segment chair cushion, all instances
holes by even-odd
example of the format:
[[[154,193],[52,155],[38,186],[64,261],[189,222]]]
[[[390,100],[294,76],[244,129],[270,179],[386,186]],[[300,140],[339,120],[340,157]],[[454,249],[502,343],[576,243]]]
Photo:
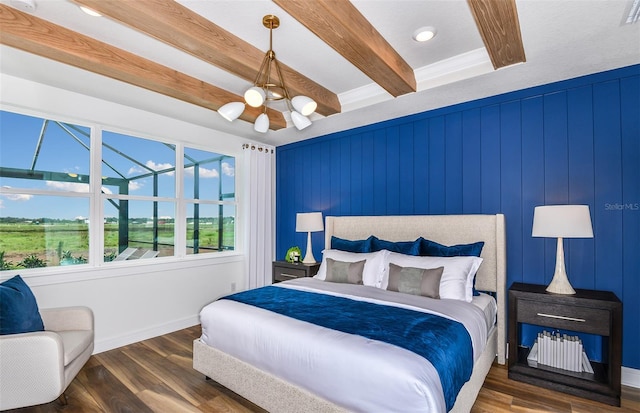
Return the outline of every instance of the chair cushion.
[[[39,331],[44,331],[44,326],[35,297],[29,287],[18,274],[12,278],[0,283],[0,335],[24,333]]]
[[[92,331],[88,330],[69,330],[67,331],[60,331],[56,332],[62,339],[64,351],[64,365],[65,367],[74,360],[81,354],[91,345],[93,337]]]

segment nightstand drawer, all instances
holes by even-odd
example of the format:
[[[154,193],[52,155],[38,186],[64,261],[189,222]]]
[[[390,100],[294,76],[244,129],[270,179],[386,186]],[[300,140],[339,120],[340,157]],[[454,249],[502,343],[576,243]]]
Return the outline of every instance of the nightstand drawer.
[[[603,309],[575,306],[560,305],[548,303],[541,303],[524,299],[518,301],[517,317],[519,322],[545,326],[553,328],[577,331],[605,336],[609,336],[610,326],[610,311]]]
[[[284,281],[290,279],[304,277],[306,276],[307,272],[305,269],[287,268],[277,267],[276,265],[275,270],[275,279],[279,281]]]

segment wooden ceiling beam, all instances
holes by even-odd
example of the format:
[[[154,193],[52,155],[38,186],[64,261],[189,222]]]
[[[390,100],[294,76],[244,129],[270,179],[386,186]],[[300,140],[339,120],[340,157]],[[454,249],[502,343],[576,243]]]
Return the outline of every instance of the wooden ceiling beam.
[[[478,28],[493,65],[494,69],[496,69],[518,63],[525,62],[526,58],[522,41],[516,5],[514,0],[467,0]]]
[[[173,0],[124,1],[120,0],[74,0],[74,2],[90,8],[112,19],[157,39],[244,79],[252,84],[255,79],[266,52],[257,48]],[[318,104],[316,112],[325,116],[341,112],[341,107],[337,95],[303,75],[280,62],[283,76],[291,96],[305,95],[314,99]]]
[[[296,19],[388,92],[395,97],[408,93],[416,91],[416,83],[414,71],[380,34],[372,24],[347,0],[272,0],[279,6]]]
[[[0,43],[60,62],[99,74],[212,110],[216,110],[224,104],[233,101],[244,101],[241,97],[192,77],[110,45],[96,40],[8,6],[0,4]],[[270,127],[274,129],[286,128],[286,122],[281,112],[269,109]],[[253,123],[261,112],[260,108],[247,107],[240,118]]]

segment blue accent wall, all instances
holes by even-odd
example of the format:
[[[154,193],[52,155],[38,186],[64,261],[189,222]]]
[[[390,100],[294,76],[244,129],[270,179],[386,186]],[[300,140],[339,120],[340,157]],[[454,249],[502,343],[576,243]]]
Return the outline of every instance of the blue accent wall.
[[[325,215],[394,215],[417,214],[502,213],[506,216],[508,250],[507,254],[508,286],[515,281],[547,285],[551,280],[555,263],[555,239],[531,238],[534,206],[549,204],[589,204],[594,230],[594,239],[567,239],[564,244],[567,270],[573,287],[613,291],[623,302],[623,366],[640,369],[640,183],[640,65],[628,67],[460,104],[278,147],[276,151],[276,249],[279,260],[293,244],[306,249],[306,234],[295,232],[295,213],[320,211]],[[314,256],[320,262],[325,233],[312,233]]]

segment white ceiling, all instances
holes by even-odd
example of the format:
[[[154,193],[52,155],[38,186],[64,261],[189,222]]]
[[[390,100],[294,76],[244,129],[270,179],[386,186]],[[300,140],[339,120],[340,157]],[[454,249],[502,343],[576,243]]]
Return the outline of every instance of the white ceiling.
[[[301,132],[292,127],[260,134],[254,132],[252,124],[239,120],[229,124],[215,112],[5,46],[0,46],[0,68],[2,73],[140,108],[269,144],[279,145],[462,102],[620,67],[640,63],[640,23],[624,24],[633,0],[520,0],[516,1],[527,62],[497,70],[493,69],[467,3],[463,0],[355,0],[351,1],[378,30],[414,70],[418,87],[418,92],[394,98],[270,0],[178,0],[185,6],[262,50],[268,49],[268,30],[261,24],[263,15],[276,14],[282,23],[274,32],[273,48],[279,60],[337,94],[342,106],[342,113],[325,117],[313,114],[314,124]],[[149,59],[242,96],[249,83],[150,37],[103,17],[90,17],[69,0],[35,0],[38,6],[31,13],[41,18]],[[421,26],[434,26],[439,33],[432,41],[420,44],[411,39],[413,32]],[[15,0],[0,0],[4,4],[15,6]]]

